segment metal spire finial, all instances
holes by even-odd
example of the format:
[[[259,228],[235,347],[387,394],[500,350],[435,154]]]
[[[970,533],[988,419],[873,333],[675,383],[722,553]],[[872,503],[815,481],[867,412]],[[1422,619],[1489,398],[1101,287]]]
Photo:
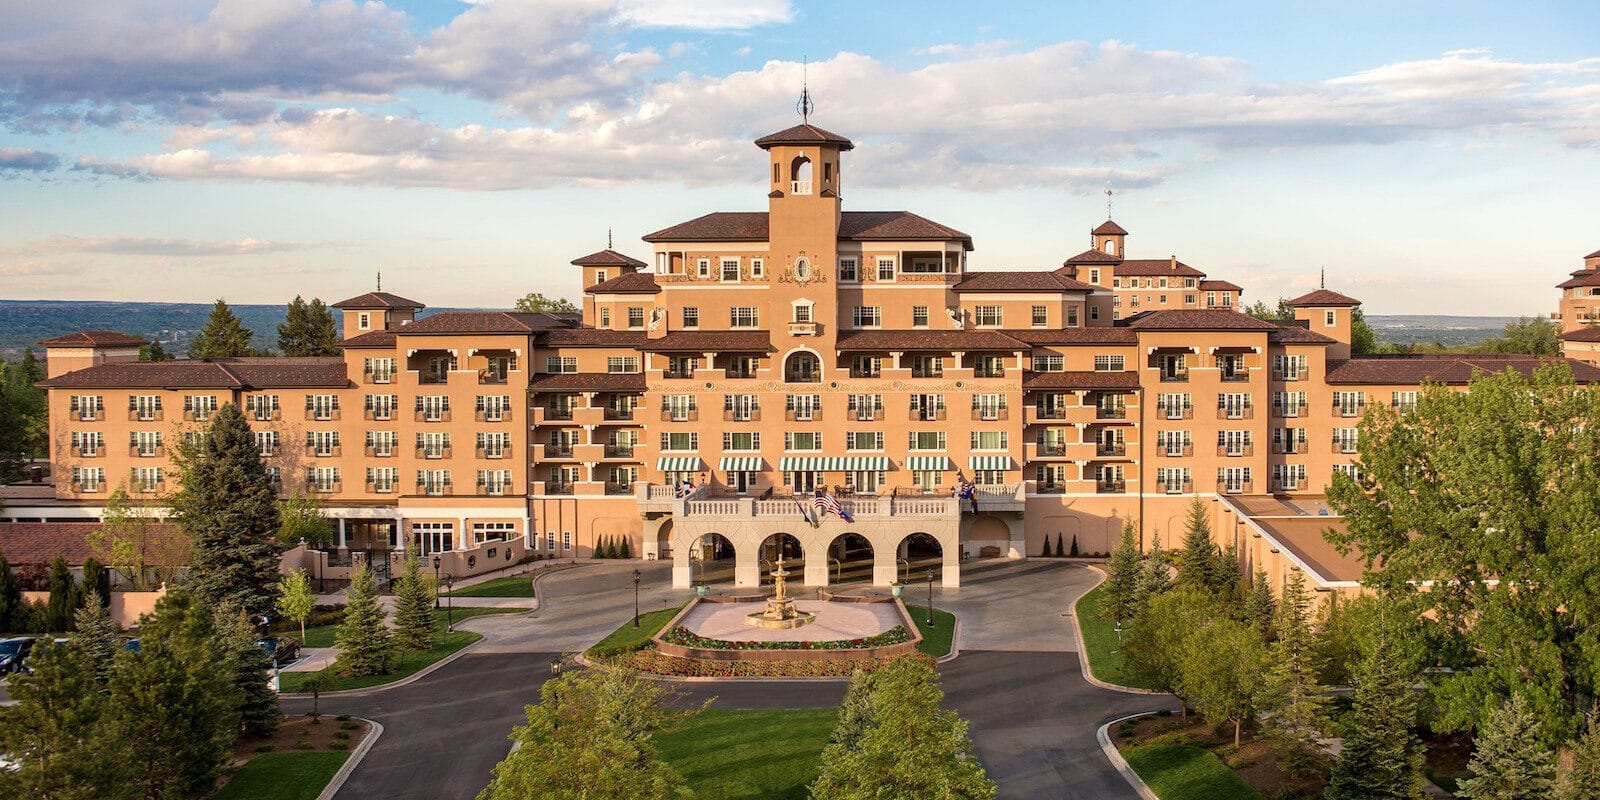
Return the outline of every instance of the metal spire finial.
[[[381,270],[377,274],[377,291],[382,291],[382,283]]]
[[[808,123],[809,114],[815,111],[815,106],[809,94],[808,85],[808,59],[803,60],[803,86],[802,95],[797,105],[797,111],[801,114],[803,124]]]
[[[1325,267],[1321,267],[1319,271],[1319,289],[1326,289],[1325,274]]]
[[[608,226],[607,241],[607,248],[608,250],[613,248],[613,244],[612,229]]]
[[[1107,198],[1107,219],[1109,220],[1113,218],[1112,212],[1113,206],[1113,197],[1114,193],[1109,185],[1105,188],[1104,193]]]

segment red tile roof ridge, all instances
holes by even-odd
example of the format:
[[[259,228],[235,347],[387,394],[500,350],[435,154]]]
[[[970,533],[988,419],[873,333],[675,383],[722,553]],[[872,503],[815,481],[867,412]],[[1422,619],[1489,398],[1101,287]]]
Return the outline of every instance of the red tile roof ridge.
[[[65,334],[37,342],[40,347],[124,347],[141,346],[149,342],[144,338],[115,331],[103,330],[83,330]]]

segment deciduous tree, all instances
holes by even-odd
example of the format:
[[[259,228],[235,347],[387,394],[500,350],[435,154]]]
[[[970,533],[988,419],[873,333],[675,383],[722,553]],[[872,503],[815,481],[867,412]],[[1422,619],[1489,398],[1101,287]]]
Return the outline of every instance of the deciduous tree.
[[[1246,625],[1219,614],[1205,621],[1185,636],[1179,653],[1177,691],[1207,722],[1214,725],[1232,724],[1235,748],[1240,745],[1243,725],[1255,716],[1259,680],[1265,657],[1264,645],[1258,633]]]
[[[1183,693],[1182,672],[1188,638],[1206,623],[1221,616],[1221,610],[1215,598],[1200,588],[1183,586],[1150,598],[1123,636],[1122,648],[1129,673],[1144,685],[1156,690],[1170,693],[1184,701],[1187,710],[1189,697]]]
[[[149,591],[170,580],[186,559],[187,546],[177,537],[171,536],[161,529],[152,507],[144,502],[131,500],[125,481],[113,489],[103,506],[101,527],[89,533],[87,539],[90,548],[137,591]]]
[[[303,541],[311,548],[323,548],[332,542],[334,531],[333,522],[323,515],[320,504],[314,495],[304,494],[297,491],[279,502],[280,524],[277,537],[282,547],[291,548]]]
[[[515,310],[519,312],[530,313],[575,313],[581,310],[569,300],[565,298],[550,298],[538,292],[531,292],[516,301]]]
[[[306,571],[302,568],[298,568],[280,578],[277,604],[276,608],[279,614],[288,619],[299,623],[302,643],[305,638],[305,622],[315,607],[315,595],[312,591]]]
[[[205,437],[183,450],[180,460],[180,491],[172,498],[180,526],[193,542],[188,583],[215,607],[234,607],[252,616],[268,612],[275,604],[278,575],[278,549],[274,538],[281,524],[273,486],[261,461],[252,429],[236,406],[228,402],[217,411]]]
[[[329,308],[318,298],[307,301],[297,294],[287,307],[285,321],[277,326],[278,340],[278,349],[282,355],[298,357],[319,356],[336,356],[341,354],[335,320]]]
[[[225,301],[219,298],[215,303],[207,322],[191,342],[187,352],[190,358],[248,357],[257,354],[250,344],[254,333],[244,326]]]

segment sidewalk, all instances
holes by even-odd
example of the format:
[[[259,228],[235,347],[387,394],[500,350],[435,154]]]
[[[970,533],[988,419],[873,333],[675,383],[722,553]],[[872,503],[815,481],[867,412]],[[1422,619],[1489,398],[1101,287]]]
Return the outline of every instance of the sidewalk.
[[[453,584],[453,592],[494,580],[517,575],[529,575],[532,581],[534,575],[551,569],[562,568],[578,564],[589,563],[589,559],[568,559],[544,560],[511,566],[497,571],[458,580]],[[451,599],[456,606],[465,607],[533,608],[537,605],[534,598],[458,597],[451,598],[440,597],[448,603]],[[341,605],[345,603],[345,589],[338,592],[316,595],[316,603],[323,605]],[[393,595],[381,595],[379,601],[387,609],[392,609]]]

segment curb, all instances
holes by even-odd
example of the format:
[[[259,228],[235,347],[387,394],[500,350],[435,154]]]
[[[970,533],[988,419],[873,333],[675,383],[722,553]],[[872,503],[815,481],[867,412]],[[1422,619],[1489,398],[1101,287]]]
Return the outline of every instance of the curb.
[[[1086,568],[1099,574],[1099,580],[1087,590],[1072,601],[1070,609],[1073,620],[1073,627],[1077,648],[1077,654],[1082,676],[1088,683],[1104,689],[1128,694],[1158,696],[1167,694],[1167,693],[1115,684],[1098,679],[1093,675],[1077,612],[1077,604],[1087,594],[1102,584],[1107,576],[1101,568],[1091,565],[1085,565]]]
[[[363,718],[356,718],[367,723],[371,728],[370,732],[330,780],[328,784],[318,796],[316,800],[332,800],[355,769],[373,747],[384,731],[384,727],[375,721]]]
[[[1143,800],[1161,800],[1131,767],[1111,741],[1108,732],[1111,725],[1119,723],[1124,720],[1150,715],[1157,712],[1139,712],[1114,719],[1097,728],[1096,738],[1108,760]]]

